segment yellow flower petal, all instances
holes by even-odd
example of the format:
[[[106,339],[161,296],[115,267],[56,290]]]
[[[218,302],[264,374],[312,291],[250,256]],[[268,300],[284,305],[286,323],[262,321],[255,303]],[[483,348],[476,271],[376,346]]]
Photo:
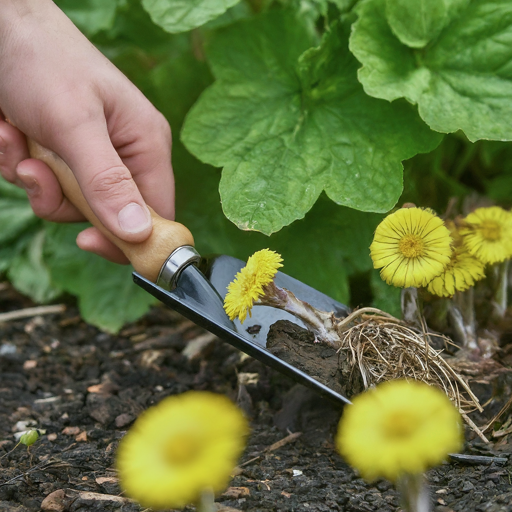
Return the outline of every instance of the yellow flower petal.
[[[224,308],[230,319],[233,320],[238,317],[242,323],[250,312],[253,305],[264,293],[263,287],[273,280],[277,272],[278,268],[282,267],[282,257],[277,253],[268,249],[262,249],[248,258],[247,265],[235,276],[235,280],[228,285],[228,292],[224,300]]]
[[[373,241],[370,247],[370,254],[375,268],[381,268],[381,277],[389,284],[400,287],[415,287],[424,286],[435,277],[441,274],[450,260],[451,250],[451,238],[448,229],[444,226],[443,221],[429,209],[413,208],[403,208],[387,216],[377,227]]]
[[[464,291],[475,284],[475,282],[485,277],[484,268],[484,264],[473,256],[463,247],[455,249],[450,262],[442,274],[431,281],[427,286],[428,291],[435,295],[445,297],[450,297],[454,295],[455,291]]]
[[[227,397],[208,392],[191,392],[169,397],[143,413],[119,444],[116,463],[121,485],[128,495],[144,506],[158,509],[169,508],[181,508],[196,501],[204,489],[211,489],[215,492],[221,492],[228,485],[231,473],[244,449],[248,426],[243,414]]]
[[[491,264],[501,262],[512,257],[512,213],[496,206],[491,207],[478,208],[464,219],[459,231],[463,238],[464,244],[471,255],[477,258],[484,263]]]
[[[397,380],[386,382],[369,391],[355,397],[352,404],[345,407],[338,429],[336,444],[338,450],[348,463],[357,469],[364,478],[371,481],[383,477],[395,482],[402,473],[418,474],[442,462],[449,453],[459,451],[462,445],[462,427],[459,414],[444,393],[438,389],[416,381]]]

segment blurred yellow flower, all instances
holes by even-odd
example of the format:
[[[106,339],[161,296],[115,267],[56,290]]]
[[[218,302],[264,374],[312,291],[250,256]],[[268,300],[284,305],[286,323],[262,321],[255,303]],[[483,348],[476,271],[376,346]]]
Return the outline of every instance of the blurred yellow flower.
[[[136,500],[143,506],[157,509],[168,508],[181,508],[198,500],[203,491],[208,490],[215,492],[223,491],[229,483],[230,475],[245,446],[245,437],[248,433],[248,424],[242,413],[227,397],[208,392],[191,392],[169,397],[143,413],[119,444],[116,463],[121,485],[127,495]]]
[[[450,297],[454,295],[456,291],[465,291],[476,283],[475,282],[485,277],[484,268],[484,264],[479,260],[470,254],[463,243],[462,238],[453,221],[446,222],[453,240],[453,252],[450,261],[448,265],[441,275],[433,279],[427,286],[428,291],[432,294],[442,297]]]
[[[353,404],[345,407],[338,429],[336,440],[337,449],[347,462],[357,469],[363,478],[370,481],[382,477],[394,482],[404,474],[419,474],[443,461],[449,453],[459,451],[462,445],[462,427],[459,413],[441,390],[416,381],[395,380],[386,382],[354,398]]]
[[[487,264],[492,264],[500,262],[512,257],[512,213],[501,208],[501,207],[494,206],[478,208],[463,219],[462,224],[459,231],[470,254]]]
[[[224,300],[224,308],[230,319],[233,320],[238,317],[242,323],[250,313],[253,305],[264,293],[264,286],[272,282],[277,272],[278,268],[282,267],[282,257],[277,253],[268,249],[263,249],[250,256],[245,267],[240,272],[236,274],[234,281],[229,284],[228,288],[228,292]]]
[[[416,287],[425,286],[433,279],[441,274],[449,263],[452,250],[450,233],[444,225],[442,220],[429,209],[413,208],[402,208],[389,215],[377,226],[373,241],[370,247],[370,254],[375,268],[381,268],[380,275],[387,283],[399,287]]]

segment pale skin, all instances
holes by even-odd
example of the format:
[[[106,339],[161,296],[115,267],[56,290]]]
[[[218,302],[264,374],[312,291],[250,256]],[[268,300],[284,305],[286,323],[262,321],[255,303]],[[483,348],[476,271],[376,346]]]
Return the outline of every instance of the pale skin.
[[[71,168],[90,207],[106,228],[120,239],[134,243],[144,242],[151,234],[152,224],[147,204],[164,218],[174,219],[174,182],[170,160],[171,134],[167,121],[129,80],[89,42],[51,0],[0,0],[0,108],[4,117],[0,119],[0,174],[8,181],[25,189],[35,214],[44,219],[57,222],[84,221],[83,216],[63,195],[60,185],[51,170],[42,161],[29,158],[26,135],[58,154]],[[123,253],[95,228],[88,228],[77,237],[79,247],[119,263],[128,262]]]

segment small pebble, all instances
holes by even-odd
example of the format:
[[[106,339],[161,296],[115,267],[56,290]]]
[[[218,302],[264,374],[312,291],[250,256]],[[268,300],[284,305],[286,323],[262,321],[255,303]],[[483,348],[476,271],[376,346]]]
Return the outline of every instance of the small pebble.
[[[474,485],[469,481],[466,481],[463,486],[462,489],[463,492],[469,491],[474,489]]]

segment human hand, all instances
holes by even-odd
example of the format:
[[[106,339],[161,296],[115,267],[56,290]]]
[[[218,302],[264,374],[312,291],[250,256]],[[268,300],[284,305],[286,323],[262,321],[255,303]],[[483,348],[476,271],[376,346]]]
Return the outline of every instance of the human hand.
[[[0,173],[7,180],[25,189],[35,214],[45,219],[58,222],[81,221],[84,216],[64,197],[56,177],[43,162],[29,158],[25,134],[59,155],[71,168],[91,209],[109,231],[122,240],[138,244],[148,238],[152,229],[147,203],[161,216],[170,219],[174,219],[174,183],[170,160],[171,134],[167,121],[129,80],[84,37],[65,15],[49,0],[0,0],[0,106],[4,114],[17,128],[0,119]],[[120,263],[128,261],[120,251],[94,227],[81,232],[77,240],[79,247]]]

